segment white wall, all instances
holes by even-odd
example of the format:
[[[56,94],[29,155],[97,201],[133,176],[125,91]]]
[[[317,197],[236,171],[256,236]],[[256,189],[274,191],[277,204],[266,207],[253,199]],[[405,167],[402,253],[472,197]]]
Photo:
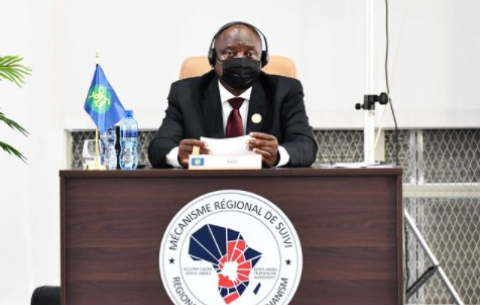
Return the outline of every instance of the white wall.
[[[59,185],[58,170],[67,167],[66,129],[93,128],[93,124],[82,108],[93,75],[95,52],[100,52],[102,67],[124,105],[135,110],[141,129],[156,129],[163,118],[170,83],[177,79],[181,61],[188,56],[206,54],[212,36],[221,25],[233,20],[243,20],[257,25],[267,36],[271,53],[291,57],[296,61],[300,78],[304,84],[307,105],[312,124],[319,128],[362,128],[363,114],[353,110],[353,104],[361,101],[365,90],[365,25],[365,1],[344,0],[328,1],[296,0],[263,0],[244,4],[221,1],[97,0],[68,1],[56,0],[0,0],[2,15],[0,19],[0,54],[21,54],[33,71],[22,90],[7,82],[0,82],[0,106],[2,111],[22,124],[31,132],[28,140],[0,125],[0,139],[12,144],[29,156],[27,165],[0,151],[0,304],[26,304],[35,286],[60,283],[59,220]],[[392,94],[401,127],[480,127],[480,106],[475,89],[480,82],[480,17],[480,3],[476,0],[390,0],[391,18],[391,48],[390,73]],[[375,91],[385,90],[383,74],[384,36],[384,1],[376,0]],[[392,126],[389,113],[386,126]]]
[[[4,81],[0,82],[0,103],[1,111],[22,125],[30,132],[30,136],[26,138],[0,124],[0,139],[21,150],[28,158],[28,165],[0,151],[0,295],[0,304],[29,304],[29,299],[34,287],[47,284],[59,284],[60,273],[59,186],[58,170],[66,167],[66,157],[65,138],[61,119],[64,112],[61,95],[59,57],[58,17],[60,13],[62,1],[31,1],[27,0],[5,1],[1,0],[2,16],[0,20],[0,55],[17,54],[25,58],[24,63],[34,71],[22,89],[12,83]]]
[[[65,127],[75,129],[94,127],[81,108],[93,74],[95,52],[99,50],[103,68],[124,105],[135,110],[142,128],[156,129],[163,118],[169,86],[177,78],[182,59],[194,55],[205,55],[212,36],[221,25],[232,20],[244,20],[258,26],[267,36],[271,53],[292,57],[296,62],[306,95],[305,99],[313,126],[319,128],[363,128],[363,113],[354,110],[354,103],[362,101],[365,90],[365,0],[310,1],[266,0],[258,1],[250,6],[237,5],[233,10],[222,0],[196,1],[144,1],[138,2],[107,0],[87,0],[66,2],[64,13],[63,43],[65,88]],[[476,84],[480,78],[477,71],[480,67],[480,40],[475,29],[480,28],[480,2],[473,0],[456,1],[452,0],[390,0],[390,73],[392,97],[397,111],[400,127],[471,127],[480,125],[480,105],[476,100]],[[385,5],[383,0],[375,0],[376,13],[375,24],[375,92],[385,91],[384,68],[385,34]],[[386,127],[393,126],[389,112]]]

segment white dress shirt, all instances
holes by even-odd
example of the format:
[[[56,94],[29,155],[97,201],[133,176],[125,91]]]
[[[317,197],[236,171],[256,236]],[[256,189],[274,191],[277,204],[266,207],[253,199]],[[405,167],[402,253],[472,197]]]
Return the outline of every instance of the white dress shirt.
[[[220,99],[222,104],[223,126],[225,132],[228,118],[233,108],[228,101],[233,98],[239,97],[244,99],[244,100],[239,110],[242,119],[243,129],[244,134],[246,133],[246,129],[248,118],[248,110],[250,98],[251,97],[252,87],[249,88],[239,96],[235,96],[225,88],[223,86],[219,80],[219,85]],[[166,157],[166,162],[170,165],[174,167],[181,167],[178,158],[179,147],[177,146],[168,153]],[[284,147],[280,146],[278,148],[280,159],[276,167],[280,167],[286,165],[289,161],[290,157],[288,153]]]

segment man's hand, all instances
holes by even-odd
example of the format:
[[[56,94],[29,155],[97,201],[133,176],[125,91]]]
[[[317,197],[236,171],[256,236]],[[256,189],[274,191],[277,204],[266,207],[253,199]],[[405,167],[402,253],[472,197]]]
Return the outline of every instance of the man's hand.
[[[254,139],[247,141],[247,148],[253,151],[258,154],[262,155],[262,161],[265,165],[269,167],[275,167],[279,160],[278,151],[278,142],[276,137],[265,133],[257,132],[253,132],[249,135]]]
[[[179,144],[178,160],[182,167],[187,168],[188,166],[189,157],[192,153],[193,149],[194,146],[198,146],[200,149],[200,154],[209,154],[210,151],[206,148],[207,146],[205,142],[195,139],[183,139]]]

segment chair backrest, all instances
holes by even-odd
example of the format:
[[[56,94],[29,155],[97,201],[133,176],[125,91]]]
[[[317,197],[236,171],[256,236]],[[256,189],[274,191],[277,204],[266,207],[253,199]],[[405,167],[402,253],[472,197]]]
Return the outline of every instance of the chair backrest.
[[[262,70],[267,73],[270,74],[285,76],[293,78],[296,78],[297,74],[296,67],[294,63],[291,59],[285,57],[277,56],[269,56],[269,62]],[[197,57],[192,57],[188,58],[183,62],[180,73],[180,79],[182,79],[200,76],[206,73],[212,69],[210,65],[206,56],[201,56]]]
[[[61,290],[60,286],[41,286],[36,288],[32,294],[31,301],[31,305],[60,305],[61,303]]]

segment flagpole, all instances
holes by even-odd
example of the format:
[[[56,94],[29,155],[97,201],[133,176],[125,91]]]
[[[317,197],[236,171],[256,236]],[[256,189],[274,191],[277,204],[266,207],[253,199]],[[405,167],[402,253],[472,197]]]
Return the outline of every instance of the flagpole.
[[[107,168],[103,166],[101,166],[100,161],[100,153],[99,149],[100,143],[99,136],[99,132],[98,128],[95,128],[95,159],[94,170],[104,170]],[[95,61],[97,66],[99,63],[99,52],[97,50],[95,57]]]

